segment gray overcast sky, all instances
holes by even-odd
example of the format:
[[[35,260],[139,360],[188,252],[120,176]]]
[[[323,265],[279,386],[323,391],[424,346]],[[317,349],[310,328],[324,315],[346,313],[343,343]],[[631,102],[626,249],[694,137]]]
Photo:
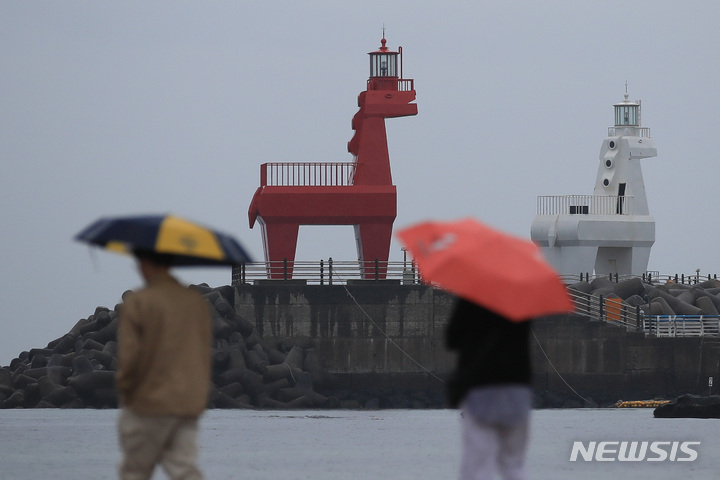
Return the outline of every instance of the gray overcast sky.
[[[418,2],[406,1],[158,2],[0,1],[0,194],[2,213],[0,266],[0,364],[7,364],[23,350],[44,346],[102,305],[114,307],[124,290],[140,285],[131,259],[99,251],[95,260],[71,237],[90,222],[104,215],[173,212],[235,234],[259,260],[262,256],[260,231],[248,229],[247,208],[259,181],[259,164],[272,161],[351,161],[345,145],[352,136],[350,122],[369,73],[366,53],[378,48],[383,22],[390,47],[404,46],[404,77],[415,79],[419,116],[387,120],[393,178],[398,190],[397,229],[421,220],[472,216],[528,239],[538,195],[592,194],[601,143],[613,121],[612,104],[621,101],[627,79],[631,99],[643,100],[643,121],[655,139],[659,155],[642,163],[656,234],[649,269],[667,273],[720,273],[717,245],[718,116],[720,66],[716,52],[720,42],[720,1],[558,1]],[[352,227],[303,227],[300,232],[297,260],[355,259]],[[230,270],[177,270],[186,283],[230,284]],[[392,244],[391,259],[402,259],[399,243]]]

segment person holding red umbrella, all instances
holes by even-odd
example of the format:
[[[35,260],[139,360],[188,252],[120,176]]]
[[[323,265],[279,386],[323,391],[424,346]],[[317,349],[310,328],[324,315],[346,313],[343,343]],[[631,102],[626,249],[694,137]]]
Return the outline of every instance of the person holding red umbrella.
[[[527,446],[530,414],[532,403],[532,372],[529,345],[530,321],[512,322],[506,318],[469,301],[459,298],[456,304],[446,331],[446,348],[458,353],[457,366],[447,385],[447,398],[450,405],[462,410],[463,450],[461,461],[461,480],[493,479],[496,471],[506,480],[520,480],[525,478],[524,463]]]
[[[457,366],[447,385],[448,404],[462,409],[463,449],[461,464],[461,480],[491,480],[497,471],[505,480],[521,480],[525,478],[524,464],[532,399],[532,374],[529,345],[531,319],[539,316],[572,312],[574,307],[563,282],[556,272],[543,258],[537,246],[531,242],[494,229],[474,219],[469,218],[448,222],[427,221],[402,229],[398,235],[412,255],[423,282],[443,289],[458,296],[458,300],[450,319],[446,333],[446,347],[458,353]]]

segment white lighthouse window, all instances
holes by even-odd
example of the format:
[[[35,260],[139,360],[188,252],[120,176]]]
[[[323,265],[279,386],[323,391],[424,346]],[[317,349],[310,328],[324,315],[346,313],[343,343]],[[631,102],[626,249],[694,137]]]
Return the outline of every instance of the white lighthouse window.
[[[630,125],[631,126],[638,126],[638,105],[615,105],[615,125],[618,126]]]

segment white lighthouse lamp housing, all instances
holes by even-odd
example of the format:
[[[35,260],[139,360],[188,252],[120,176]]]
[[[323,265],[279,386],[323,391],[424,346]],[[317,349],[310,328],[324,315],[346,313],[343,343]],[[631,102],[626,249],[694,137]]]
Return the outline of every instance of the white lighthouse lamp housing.
[[[640,121],[639,109],[640,105],[638,102],[633,102],[628,100],[629,95],[626,92],[624,101],[614,105],[615,115],[615,126],[619,127],[622,126],[631,126],[635,127],[640,125]]]

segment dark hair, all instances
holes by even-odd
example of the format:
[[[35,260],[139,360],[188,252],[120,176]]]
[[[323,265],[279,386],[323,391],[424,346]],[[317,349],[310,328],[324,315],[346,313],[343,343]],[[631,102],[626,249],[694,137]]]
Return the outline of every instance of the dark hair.
[[[148,261],[154,264],[161,266],[165,266],[169,267],[174,265],[176,260],[174,255],[155,252],[155,251],[144,249],[133,249],[133,253],[135,257],[139,259]]]

